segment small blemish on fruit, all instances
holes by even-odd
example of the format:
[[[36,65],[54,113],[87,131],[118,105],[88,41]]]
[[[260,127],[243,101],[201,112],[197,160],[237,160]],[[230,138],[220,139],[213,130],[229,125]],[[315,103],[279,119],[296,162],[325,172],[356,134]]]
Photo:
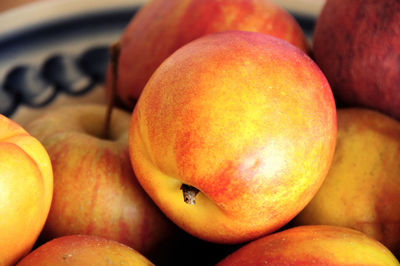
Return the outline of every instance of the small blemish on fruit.
[[[72,254],[67,254],[63,255],[62,259],[64,260],[68,260],[67,259],[72,257]]]

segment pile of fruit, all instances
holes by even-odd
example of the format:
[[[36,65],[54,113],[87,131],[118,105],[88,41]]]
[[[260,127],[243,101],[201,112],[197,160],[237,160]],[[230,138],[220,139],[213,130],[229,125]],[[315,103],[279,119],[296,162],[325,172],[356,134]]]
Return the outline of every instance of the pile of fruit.
[[[400,93],[400,2],[396,0],[328,0],[317,21],[311,45],[293,16],[268,0],[152,0],[131,19],[118,44],[113,45],[105,89],[109,105],[78,105],[63,107],[33,120],[24,128],[4,116],[0,117],[0,265],[260,265],[399,265],[400,245]]]

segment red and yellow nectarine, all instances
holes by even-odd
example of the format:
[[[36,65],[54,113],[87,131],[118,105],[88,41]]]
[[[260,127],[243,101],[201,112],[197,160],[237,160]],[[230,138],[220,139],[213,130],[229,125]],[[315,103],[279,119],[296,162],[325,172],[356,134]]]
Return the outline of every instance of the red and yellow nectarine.
[[[338,109],[338,133],[337,144],[333,162],[324,183],[317,194],[296,219],[297,224],[325,224],[349,227],[363,232],[379,241],[388,247],[395,255],[400,256],[400,123],[385,115],[372,110],[357,108]]]
[[[83,235],[71,235],[69,236],[65,236],[54,239],[44,244],[22,259],[17,265],[20,266],[48,266],[52,265],[87,266],[125,265],[144,266],[150,266],[155,265],[135,250],[116,241],[111,240],[95,236]]]
[[[208,34],[230,30],[239,30],[265,33],[285,40],[305,51],[308,49],[306,39],[301,28],[293,17],[285,10],[270,0],[153,0],[148,3],[134,16],[122,35],[120,43],[121,48],[119,57],[116,94],[123,105],[131,110],[145,85],[150,77],[159,65],[171,54],[186,43]],[[109,71],[108,80],[109,86],[114,75]],[[106,87],[110,90],[111,86]]]
[[[54,196],[48,219],[43,232],[43,239],[47,240],[65,235],[76,234],[97,235],[118,241],[131,247],[147,256],[151,252],[164,240],[171,235],[175,227],[161,212],[142,189],[135,176],[130,163],[128,151],[128,131],[131,114],[117,109],[114,110],[110,126],[109,136],[105,136],[105,119],[106,109],[105,105],[86,104],[80,105],[62,106],[36,118],[26,126],[28,131],[39,139],[47,149],[54,168]]]
[[[212,34],[198,39],[182,47],[169,57],[156,71],[146,86],[134,110],[130,131],[130,154],[133,167],[139,181],[146,191],[169,218],[186,231],[204,240],[222,243],[234,243],[247,241],[278,229],[300,212],[316,193],[322,183],[329,168],[333,156],[336,139],[336,110],[334,100],[328,83],[316,64],[302,51],[285,41],[260,33],[234,31]],[[184,203],[182,188],[187,201],[191,201],[189,194],[198,192],[195,205]]]
[[[46,221],[49,211],[53,193],[53,177],[52,166],[47,152],[40,142],[35,138],[28,134],[21,126],[4,116],[0,115],[0,231],[0,265],[12,265],[19,259],[30,251],[37,239]]]
[[[342,227],[328,226],[321,226],[299,226],[264,237],[245,245],[221,261],[218,266],[274,265],[294,265],[298,266],[302,265],[306,266],[311,265],[339,265],[344,266],[348,265],[393,266],[398,266],[399,263],[392,253],[383,245],[375,240],[358,231]]]

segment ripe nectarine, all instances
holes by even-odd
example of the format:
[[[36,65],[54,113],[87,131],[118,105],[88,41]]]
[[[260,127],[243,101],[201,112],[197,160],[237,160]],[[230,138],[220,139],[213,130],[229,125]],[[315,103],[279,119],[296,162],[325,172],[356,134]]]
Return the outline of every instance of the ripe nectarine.
[[[146,86],[134,110],[130,130],[130,158],[139,182],[165,214],[184,230],[204,240],[222,243],[235,243],[247,241],[278,229],[300,212],[316,193],[323,181],[331,164],[336,140],[336,108],[328,82],[317,66],[304,52],[285,41],[260,33],[234,31],[212,34],[198,39],[177,50],[158,68]]]
[[[53,194],[53,174],[51,162],[47,152],[43,146],[38,140],[27,133],[21,126],[4,116],[0,115],[0,231],[0,265],[12,265],[21,257],[30,251],[37,239],[44,225],[48,215]]]
[[[134,16],[122,35],[120,43],[120,55],[118,61],[117,88],[117,97],[124,106],[132,110],[135,103],[147,81],[156,69],[166,58],[183,45],[202,36],[212,33],[230,30],[239,30],[265,33],[285,40],[305,51],[309,48],[301,28],[293,17],[285,10],[270,0],[153,0],[148,3]],[[110,80],[114,78],[110,70],[108,76],[108,90],[112,90]]]

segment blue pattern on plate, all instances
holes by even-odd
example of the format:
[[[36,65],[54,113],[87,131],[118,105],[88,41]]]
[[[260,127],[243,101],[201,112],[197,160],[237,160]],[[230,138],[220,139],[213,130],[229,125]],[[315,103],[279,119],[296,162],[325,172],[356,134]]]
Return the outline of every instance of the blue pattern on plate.
[[[89,91],[97,85],[103,83],[109,58],[108,45],[99,45],[82,51],[77,55],[64,52],[49,55],[39,64],[34,65],[30,64],[17,65],[10,68],[5,75],[3,80],[0,84],[0,113],[9,117],[15,112],[19,105],[24,105],[34,108],[39,108],[48,104],[61,93],[72,95],[80,95]],[[111,32],[116,32],[120,34],[138,9],[134,8],[72,17],[68,19],[56,21],[36,28],[31,28],[0,39],[0,61],[12,61],[14,57],[21,56],[21,54],[32,54],[49,46],[58,46],[63,40],[80,39],[86,39],[93,35]]]

